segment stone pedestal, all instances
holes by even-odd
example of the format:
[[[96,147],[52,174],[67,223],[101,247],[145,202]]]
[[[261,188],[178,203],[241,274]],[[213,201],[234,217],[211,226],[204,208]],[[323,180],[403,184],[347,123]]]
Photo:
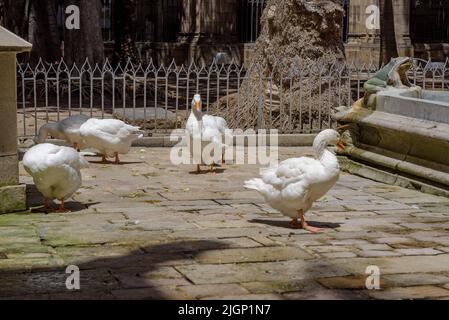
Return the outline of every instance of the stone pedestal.
[[[0,214],[5,213],[26,210],[26,199],[25,186],[19,184],[18,154],[17,147],[17,102],[16,79],[16,54],[20,52],[31,50],[31,44],[18,37],[0,26],[0,122],[0,128],[2,128],[2,133],[0,136]]]

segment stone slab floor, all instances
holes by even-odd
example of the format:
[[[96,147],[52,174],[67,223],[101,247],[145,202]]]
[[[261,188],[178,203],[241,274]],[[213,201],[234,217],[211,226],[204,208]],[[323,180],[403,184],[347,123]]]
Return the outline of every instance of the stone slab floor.
[[[21,213],[0,216],[0,297],[4,299],[68,299],[91,298],[116,299],[320,299],[445,299],[449,297],[449,199],[386,185],[346,174],[342,175],[336,187],[324,198],[319,201],[307,217],[313,225],[328,227],[325,233],[315,234],[289,229],[289,220],[266,206],[259,195],[242,187],[243,180],[258,175],[258,166],[225,164],[224,170],[216,175],[193,175],[194,166],[174,166],[168,162],[170,149],[135,149],[123,158],[126,164],[118,166],[93,163],[84,172],[84,185],[68,204],[73,212],[65,214]],[[67,275],[65,269],[69,264],[80,267],[81,290],[68,292],[65,285]],[[379,266],[381,274],[381,290],[365,290],[366,268],[371,265]],[[29,203],[36,207],[43,200],[22,168],[21,182],[29,184]],[[306,148],[281,148],[280,155],[282,159],[310,151]],[[99,158],[88,158],[93,162]]]

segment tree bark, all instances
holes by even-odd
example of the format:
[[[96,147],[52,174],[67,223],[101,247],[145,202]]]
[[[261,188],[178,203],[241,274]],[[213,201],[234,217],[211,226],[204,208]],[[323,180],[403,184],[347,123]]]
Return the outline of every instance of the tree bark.
[[[380,0],[380,18],[381,32],[380,61],[380,66],[384,65],[390,62],[391,59],[397,57],[398,53],[394,21],[394,12],[392,0]]]
[[[65,0],[65,7],[72,5],[77,5],[80,9],[80,29],[70,29],[64,28],[64,55],[65,61],[69,64],[75,63],[80,64],[87,60],[92,64],[104,62],[104,47],[101,26],[101,1],[97,0]]]
[[[60,47],[61,41],[57,23],[57,3],[53,0],[31,1],[33,0],[2,0],[3,24],[5,27],[33,44],[31,55],[31,59],[34,63],[41,58],[46,61],[53,62],[59,60],[61,56]]]
[[[57,62],[61,56],[61,38],[58,28],[56,14],[57,16],[57,9],[55,1],[49,0],[39,2],[35,1],[31,1],[30,14],[28,20],[28,40],[32,43],[33,47],[31,54],[31,59],[34,63],[41,58],[45,61],[50,62]]]
[[[11,31],[23,38],[28,39],[28,21],[30,5],[30,0],[0,0],[0,24]]]
[[[348,99],[346,92],[336,93],[336,88],[328,89],[339,81],[337,69],[344,67],[345,55],[341,34],[341,25],[344,13],[340,0],[317,1],[299,0],[268,0],[262,16],[262,28],[261,33],[254,46],[254,52],[246,78],[242,83],[239,97],[224,97],[214,108],[215,112],[225,117],[231,127],[244,129],[274,127],[287,131],[307,128],[311,131],[321,128],[322,124],[331,121],[330,117],[332,109],[346,103]],[[345,80],[340,79],[343,89]]]

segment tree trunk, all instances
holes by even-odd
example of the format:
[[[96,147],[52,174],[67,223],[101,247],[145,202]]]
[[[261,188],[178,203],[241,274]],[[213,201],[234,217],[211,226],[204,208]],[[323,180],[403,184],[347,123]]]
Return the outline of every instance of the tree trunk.
[[[52,0],[46,0],[41,2],[33,1],[31,2],[30,13],[28,23],[28,40],[31,42],[33,46],[31,54],[31,60],[36,63],[41,57],[44,61],[51,62],[57,62],[61,57],[61,40],[56,18],[57,12],[56,2]]]
[[[57,11],[56,2],[52,0],[33,1],[29,0],[0,0],[0,6],[3,12],[2,23],[5,27],[33,44],[33,48],[31,54],[31,60],[35,62],[40,58],[50,62],[54,62],[60,59],[60,37],[56,17]]]
[[[64,55],[65,61],[69,64],[75,63],[82,64],[87,58],[90,64],[101,63],[104,61],[104,47],[101,26],[101,1],[97,0],[65,0],[65,7],[72,5],[77,5],[80,9],[80,29],[70,29],[64,28]]]
[[[0,24],[11,31],[23,38],[28,39],[28,20],[29,14],[30,0],[0,0]]]
[[[340,0],[324,1],[292,0],[269,0],[262,16],[262,31],[254,46],[253,57],[246,77],[241,86],[239,99],[235,97],[226,97],[220,100],[216,112],[226,118],[231,127],[244,129],[253,128],[277,128],[287,131],[300,129],[314,131],[321,128],[324,123],[330,124],[332,109],[348,102],[347,90],[341,90],[337,93],[335,86],[339,79],[337,70],[343,67],[345,60],[344,48],[341,35],[344,12]],[[341,88],[344,88],[344,78],[341,82]]]
[[[395,28],[394,21],[394,12],[392,0],[380,0],[380,15],[381,33],[380,62],[381,66],[389,63],[391,59],[398,56],[398,52],[397,48]]]

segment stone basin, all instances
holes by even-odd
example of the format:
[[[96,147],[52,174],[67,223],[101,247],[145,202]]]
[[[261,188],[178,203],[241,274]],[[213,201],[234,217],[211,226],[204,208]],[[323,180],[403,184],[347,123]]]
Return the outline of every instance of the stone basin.
[[[445,91],[395,89],[379,93],[377,102],[376,111],[377,111],[400,115],[413,118],[445,123],[449,124],[449,92]]]
[[[377,97],[376,110],[371,110],[361,106],[357,102],[352,108],[342,107],[334,117],[340,124],[352,124],[351,129],[345,135],[349,146],[341,154],[344,158],[343,168],[352,173],[361,175],[375,180],[407,187],[441,195],[449,196],[449,92],[424,90],[418,87],[413,87],[405,89],[392,88],[378,93]]]

